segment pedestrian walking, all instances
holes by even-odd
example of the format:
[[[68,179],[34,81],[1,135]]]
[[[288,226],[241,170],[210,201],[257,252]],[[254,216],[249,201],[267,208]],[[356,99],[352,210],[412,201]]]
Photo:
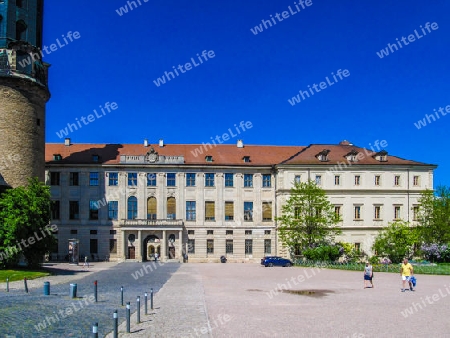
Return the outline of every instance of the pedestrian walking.
[[[368,263],[370,262],[366,262],[364,270],[364,289],[367,288],[367,282],[370,282],[372,288],[374,287],[373,282],[373,267]]]
[[[407,261],[409,260],[405,258],[400,268],[400,274],[402,278],[402,287],[401,291],[405,293],[407,282],[409,286],[410,291],[414,291],[412,281],[411,283],[411,278],[413,275],[413,269],[412,265]]]
[[[86,255],[85,258],[83,268],[86,268],[87,266],[88,270],[90,266],[89,265],[88,258]]]
[[[155,262],[158,260],[158,253],[156,253],[154,254]]]

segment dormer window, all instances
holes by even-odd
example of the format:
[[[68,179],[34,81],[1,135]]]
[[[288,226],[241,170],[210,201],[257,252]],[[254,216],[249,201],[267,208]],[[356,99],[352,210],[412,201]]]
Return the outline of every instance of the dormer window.
[[[325,162],[329,161],[328,156],[328,155],[330,152],[330,150],[326,149],[323,150],[316,155],[316,157],[320,160],[318,161]]]
[[[245,163],[249,163],[250,161],[250,156],[245,156],[244,155],[243,160]]]
[[[345,156],[347,160],[347,161],[352,162],[357,162],[358,160],[358,155],[359,153],[354,149],[347,154]]]
[[[99,163],[99,155],[92,155],[92,161],[97,163],[98,161]]]
[[[213,157],[209,155],[205,157],[206,162],[213,162]]]
[[[387,157],[388,153],[384,150],[383,150],[379,152],[378,152],[373,156],[377,161],[382,162],[387,162]]]
[[[60,161],[62,160],[62,156],[59,154],[54,154],[53,157],[54,161]]]

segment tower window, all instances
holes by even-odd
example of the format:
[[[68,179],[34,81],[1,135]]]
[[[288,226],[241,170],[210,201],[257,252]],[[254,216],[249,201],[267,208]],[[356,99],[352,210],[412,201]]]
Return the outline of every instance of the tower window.
[[[36,121],[36,125],[39,126],[41,125],[40,121],[41,123],[40,119],[37,119]]]
[[[16,6],[19,8],[25,8],[26,6],[26,0],[16,0]]]
[[[16,40],[26,40],[26,33],[27,27],[26,23],[22,20],[20,20],[16,22]]]

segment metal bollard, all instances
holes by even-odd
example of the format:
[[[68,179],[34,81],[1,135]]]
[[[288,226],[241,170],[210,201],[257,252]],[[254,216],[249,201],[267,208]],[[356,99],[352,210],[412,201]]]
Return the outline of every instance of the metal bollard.
[[[70,297],[73,298],[77,298],[77,284],[75,283],[71,283],[70,286]]]
[[[98,338],[98,323],[94,323],[92,329],[92,337],[94,338]]]
[[[24,281],[25,292],[28,293],[28,291],[27,280],[25,276]]]
[[[151,310],[153,310],[153,288],[151,288],[150,295],[150,300]]]
[[[147,296],[147,292],[145,292],[144,297],[144,302],[145,300],[144,305],[144,310],[146,316],[148,313],[147,298],[148,300]]]
[[[97,280],[95,280],[94,283],[94,291],[95,301],[96,303],[98,299],[97,296],[97,288],[98,290]]]
[[[140,296],[137,296],[137,323],[140,323]]]
[[[6,278],[6,292],[9,292],[9,278]]]
[[[127,302],[126,305],[126,332],[129,333],[130,333],[130,302]]]
[[[116,309],[113,314],[114,325],[113,338],[118,338],[118,314]]]
[[[123,303],[123,291],[124,289],[122,285],[121,287],[121,306],[125,305]]]
[[[44,291],[43,291],[46,296],[50,295],[50,282],[44,282]]]

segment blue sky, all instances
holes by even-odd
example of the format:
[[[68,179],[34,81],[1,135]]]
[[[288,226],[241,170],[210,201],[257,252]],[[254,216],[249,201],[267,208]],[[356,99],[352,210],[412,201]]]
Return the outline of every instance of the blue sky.
[[[52,97],[47,105],[46,142],[64,142],[56,133],[97,110],[98,115],[76,130],[67,133],[74,143],[142,143],[144,138],[155,144],[162,137],[166,143],[200,143],[207,142],[243,121],[250,121],[253,127],[241,134],[245,144],[306,145],[313,143],[337,143],[345,138],[358,146],[366,147],[378,140],[386,140],[388,152],[393,155],[439,165],[435,173],[435,184],[450,185],[450,158],[446,154],[450,117],[438,112],[439,119],[425,116],[435,114],[434,109],[450,105],[450,83],[448,58],[450,30],[448,22],[450,2],[444,0],[383,2],[370,0],[358,1],[313,1],[302,8],[299,0],[193,1],[175,0],[135,0],[137,7],[130,11],[127,1],[45,0],[44,45],[50,46],[69,32],[79,32],[80,37],[46,55],[44,60],[51,64],[49,82]],[[315,84],[319,90],[292,106],[288,100]],[[185,72],[156,86],[154,82],[180,64]],[[333,82],[332,74],[346,69],[349,75],[330,85],[326,85],[326,77]],[[381,58],[377,54],[389,44],[402,45]],[[100,109],[108,102],[116,102],[117,109],[101,114]],[[250,30],[272,18],[277,24],[262,26],[256,35]],[[214,57],[204,57],[201,64],[198,57],[204,51],[213,51]],[[129,12],[119,15],[116,10],[126,6]],[[414,125],[425,118],[424,123],[418,128]],[[192,64],[190,70],[184,69],[187,62]],[[227,143],[235,143],[237,139],[231,138]]]

